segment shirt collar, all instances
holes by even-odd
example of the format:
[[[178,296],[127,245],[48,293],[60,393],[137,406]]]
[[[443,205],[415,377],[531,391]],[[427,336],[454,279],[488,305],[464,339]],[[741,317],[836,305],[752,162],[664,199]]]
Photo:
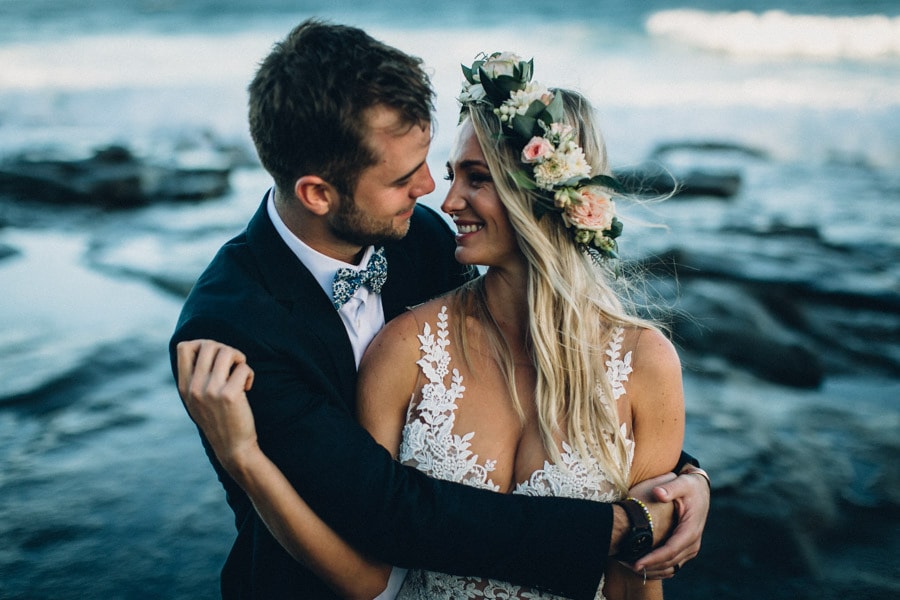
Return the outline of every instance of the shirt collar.
[[[332,283],[337,270],[341,268],[350,268],[356,270],[363,270],[374,252],[374,246],[367,247],[359,265],[349,264],[322,254],[305,243],[292,232],[288,228],[276,210],[274,200],[274,188],[270,188],[267,200],[267,209],[268,215],[280,237],[300,261],[311,273],[330,300],[334,299]]]

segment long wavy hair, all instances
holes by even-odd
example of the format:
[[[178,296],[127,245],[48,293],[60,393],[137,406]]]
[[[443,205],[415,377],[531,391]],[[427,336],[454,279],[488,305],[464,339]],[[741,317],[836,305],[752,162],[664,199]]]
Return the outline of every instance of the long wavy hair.
[[[495,188],[515,231],[520,249],[527,261],[528,348],[536,373],[535,401],[540,434],[546,451],[557,464],[562,464],[554,435],[559,434],[583,456],[594,456],[621,493],[628,491],[629,471],[625,439],[620,429],[616,400],[606,374],[606,351],[616,326],[654,327],[653,323],[637,316],[636,311],[626,309],[627,281],[615,276],[608,266],[599,265],[577,248],[561,217],[551,213],[537,219],[533,211],[534,192],[519,187],[509,174],[521,169],[520,152],[502,138],[499,121],[489,105],[468,104],[462,118],[471,120],[493,178]],[[466,358],[465,316],[474,317],[484,324],[490,349],[505,378],[517,412],[524,423],[523,399],[516,393],[514,360],[500,328],[489,312],[480,279],[457,290],[459,302],[455,303],[461,314],[454,319]],[[566,90],[552,90],[563,97],[567,123],[575,128],[593,175],[609,174],[605,145],[595,121],[593,107],[580,93]]]

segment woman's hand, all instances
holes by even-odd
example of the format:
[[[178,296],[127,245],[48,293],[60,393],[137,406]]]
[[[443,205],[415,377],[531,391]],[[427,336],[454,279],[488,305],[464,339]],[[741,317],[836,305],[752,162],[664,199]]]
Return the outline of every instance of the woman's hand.
[[[210,340],[193,340],[179,343],[177,347],[178,387],[181,398],[191,417],[203,432],[223,466],[234,476],[234,470],[241,468],[242,463],[259,452],[253,415],[245,392],[251,389],[254,373],[247,363],[245,355],[232,347]]]

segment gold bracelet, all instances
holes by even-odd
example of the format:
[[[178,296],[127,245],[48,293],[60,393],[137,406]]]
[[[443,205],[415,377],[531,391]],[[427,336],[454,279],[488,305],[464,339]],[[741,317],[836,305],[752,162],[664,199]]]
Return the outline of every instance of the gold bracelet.
[[[689,472],[685,474],[690,475],[698,475],[705,479],[711,491],[711,481],[709,476],[706,471],[698,467],[695,467]]]

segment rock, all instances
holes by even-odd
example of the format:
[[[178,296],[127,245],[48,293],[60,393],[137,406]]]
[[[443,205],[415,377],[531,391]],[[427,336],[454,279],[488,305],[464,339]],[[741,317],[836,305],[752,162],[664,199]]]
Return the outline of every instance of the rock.
[[[638,195],[685,197],[692,196],[708,196],[720,198],[729,198],[737,194],[741,185],[741,174],[736,171],[727,171],[718,173],[693,170],[680,174],[670,173],[660,166],[646,165],[633,169],[617,169],[614,174],[622,183],[628,193]]]
[[[4,244],[0,244],[0,261],[7,259],[20,253],[17,249],[10,246]]]
[[[825,247],[813,232],[807,231],[798,236],[779,240],[773,234],[760,237],[736,234],[729,238],[729,248],[675,249],[640,266],[662,280],[653,287],[674,310],[673,327],[677,342],[700,364],[715,369],[717,358],[768,381],[795,387],[811,388],[820,385],[826,374],[869,374],[893,376],[900,374],[900,299],[883,281],[892,268],[888,252],[859,253]]]
[[[228,190],[231,165],[220,165],[188,167],[173,165],[152,164],[135,157],[130,150],[122,146],[111,146],[97,150],[90,159],[70,160],[22,155],[0,164],[0,190],[32,200],[55,203],[99,205],[114,208],[125,208],[139,206],[160,200],[213,198],[220,196]]]
[[[675,341],[691,352],[722,357],[733,365],[748,371],[764,379],[783,385],[802,388],[817,388],[824,380],[824,370],[818,357],[805,340],[777,321],[753,295],[739,286],[713,281],[693,281],[683,285],[678,302],[680,316],[676,317],[673,326]]]
[[[769,159],[768,153],[761,149],[750,147],[739,143],[715,141],[682,141],[658,144],[652,153],[652,157],[659,159],[676,152],[682,152],[741,155],[757,159]]]

